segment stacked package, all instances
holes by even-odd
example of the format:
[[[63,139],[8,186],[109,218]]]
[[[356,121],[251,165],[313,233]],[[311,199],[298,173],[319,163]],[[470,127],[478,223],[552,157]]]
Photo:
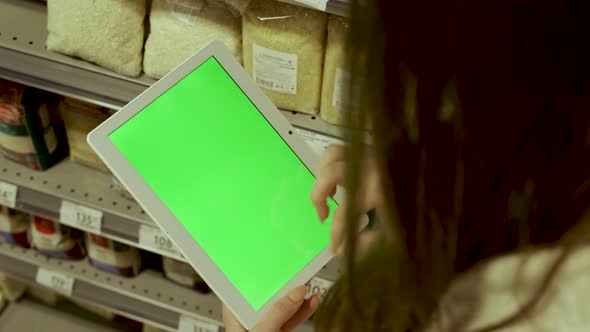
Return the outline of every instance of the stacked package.
[[[81,259],[85,257],[85,253],[83,245],[83,237],[84,233],[81,231],[48,219],[37,216],[31,216],[32,220],[31,235],[31,246],[36,250],[45,255],[58,258],[67,259]]]
[[[146,0],[102,0],[98,1],[78,0],[48,0],[48,30],[47,49],[82,58],[124,75],[135,76],[140,75],[144,38],[144,19],[146,11]]]
[[[320,105],[323,59],[327,17],[325,13],[301,7],[273,1],[258,0],[251,3],[249,8],[243,15],[243,48],[244,66],[249,73],[277,107],[312,114],[318,113]]]
[[[28,237],[29,221],[29,216],[26,214],[0,205],[0,236],[9,242],[27,248],[29,247]]]
[[[58,110],[58,101],[55,95],[8,81],[0,80],[0,153],[6,158],[22,164],[33,169],[44,170],[66,157],[68,153],[67,139],[64,126]]]
[[[126,277],[132,277],[138,274],[141,260],[140,254],[138,249],[95,234],[86,234],[86,246],[90,263],[97,268],[118,275]]]
[[[348,23],[345,18],[334,16],[330,16],[328,23],[328,30],[324,66],[321,108],[321,118],[332,124],[342,125],[347,122],[347,118],[346,113],[349,109],[348,100],[349,97],[350,75],[346,68],[345,45],[348,31]]]
[[[61,103],[61,112],[65,123],[70,150],[70,159],[76,162],[105,172],[109,172],[109,170],[88,144],[86,138],[87,134],[110,116],[112,111],[106,108],[89,104],[75,99],[68,98],[64,98]]]
[[[193,288],[203,293],[207,293],[210,291],[207,285],[192,267],[188,264],[184,262],[176,260],[172,258],[166,257],[162,257],[163,261],[163,268],[164,274],[166,278],[175,282],[181,285],[188,287]]]
[[[242,62],[241,29],[241,22],[239,16],[235,15],[225,3],[212,1],[198,0],[153,0],[150,16],[150,33],[145,45],[144,70],[151,77],[160,78],[179,65],[195,53],[213,41],[221,39],[238,61]]]

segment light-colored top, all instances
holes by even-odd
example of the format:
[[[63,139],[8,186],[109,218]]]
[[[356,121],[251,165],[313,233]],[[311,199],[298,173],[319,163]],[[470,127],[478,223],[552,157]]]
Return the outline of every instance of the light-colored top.
[[[442,302],[440,315],[427,332],[443,332],[472,331],[500,321],[510,316],[525,304],[537,290],[545,274],[559,255],[559,249],[545,249],[531,254],[523,254],[506,256],[494,259],[462,277],[455,282]],[[578,249],[569,257],[562,267],[543,298],[532,314],[498,332],[590,332],[590,247],[586,246]]]

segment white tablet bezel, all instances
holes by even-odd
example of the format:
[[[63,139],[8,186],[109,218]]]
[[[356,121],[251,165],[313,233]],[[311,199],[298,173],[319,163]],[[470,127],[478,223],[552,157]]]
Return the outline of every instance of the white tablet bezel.
[[[207,46],[149,88],[95,129],[88,136],[88,142],[113,173],[122,183],[157,225],[164,230],[190,264],[202,277],[217,295],[230,309],[247,329],[251,329],[268,310],[275,301],[284,296],[292,289],[309,281],[333,256],[328,246],[295,276],[268,302],[256,312],[183,226],[109,139],[109,135],[208,59],[214,57],[293,151],[314,175],[319,162],[319,158],[270,100],[264,94],[240,64],[232,55],[222,42],[216,41]],[[334,198],[336,202],[342,201],[341,193],[337,192]]]

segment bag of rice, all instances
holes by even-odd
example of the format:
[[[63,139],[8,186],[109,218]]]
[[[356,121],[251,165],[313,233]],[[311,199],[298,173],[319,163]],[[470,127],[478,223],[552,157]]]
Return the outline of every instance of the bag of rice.
[[[85,257],[85,253],[83,245],[83,237],[84,233],[81,231],[48,219],[37,216],[31,216],[32,220],[31,235],[31,245],[34,249],[43,254],[48,256],[65,259],[81,259]]]
[[[60,104],[61,112],[65,124],[70,150],[70,159],[80,164],[108,173],[110,173],[108,168],[88,144],[86,138],[89,132],[99,125],[111,115],[113,111],[107,108],[94,105],[70,98],[64,98]]]
[[[325,13],[314,10],[273,1],[258,0],[253,2],[243,16],[243,55],[245,68],[275,105],[280,108],[312,114],[318,113],[320,107],[322,67],[324,56],[324,46],[327,17]]]
[[[321,108],[321,118],[332,124],[342,125],[346,123],[346,112],[348,109],[348,99],[349,95],[350,75],[346,68],[346,54],[345,56],[346,45],[345,45],[348,32],[348,23],[345,18],[334,16],[330,16],[328,23],[328,29],[324,66]]]
[[[21,298],[24,294],[27,287],[25,284],[9,277],[1,272],[0,274],[0,292],[4,295],[5,299],[12,302],[17,300]]]
[[[47,45],[48,49],[84,59],[121,74],[131,76],[138,76],[141,71],[142,52],[144,41],[144,19],[146,11],[146,0],[102,0],[98,1],[78,0],[49,0],[47,7],[48,32]]]
[[[86,246],[88,253],[90,264],[99,269],[118,275],[126,277],[132,277],[138,274],[140,269],[141,259],[140,254],[138,249],[112,240],[98,235],[86,233]]]
[[[213,41],[220,40],[227,46],[238,61],[242,62],[241,29],[240,17],[233,14],[225,3],[208,3],[203,0],[153,0],[150,16],[150,33],[145,45],[144,70],[148,76],[160,78],[179,65],[195,53]]]
[[[29,247],[28,236],[27,234],[30,222],[29,217],[26,213],[20,212],[0,205],[0,236],[9,242],[27,248]]]
[[[179,284],[188,287],[193,288],[197,290],[202,293],[209,293],[210,289],[204,281],[190,265],[184,262],[180,261],[165,256],[162,257],[163,263],[163,268],[164,274],[166,278]]]
[[[6,158],[37,170],[45,170],[67,156],[68,152],[67,138],[63,121],[59,113],[57,96],[43,91],[0,79],[0,153]]]

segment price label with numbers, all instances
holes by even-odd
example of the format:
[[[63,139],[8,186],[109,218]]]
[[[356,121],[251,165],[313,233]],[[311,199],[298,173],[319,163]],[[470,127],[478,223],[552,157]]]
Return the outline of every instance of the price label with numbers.
[[[101,234],[102,219],[103,215],[102,211],[83,206],[67,201],[63,201],[60,210],[60,223],[71,226],[75,228],[95,234]]]
[[[179,322],[179,326],[178,331],[181,332],[219,332],[220,328],[219,326],[214,324],[198,320],[181,315]]]
[[[333,282],[319,277],[314,277],[307,286],[307,289],[306,298],[309,298],[314,294],[319,291],[321,295],[321,299],[322,298],[326,295],[325,294],[333,284]]]
[[[339,139],[324,135],[306,130],[297,128],[297,131],[314,151],[317,154],[321,156],[324,152],[327,147],[332,144],[344,144],[344,141]]]
[[[3,205],[10,208],[15,208],[16,206],[17,190],[17,186],[9,183],[3,182],[0,181],[0,205]]]
[[[182,259],[183,257],[176,247],[173,243],[164,232],[157,228],[150,226],[145,225],[141,225],[139,232],[139,246],[147,250],[163,254],[171,257],[178,258]]]
[[[42,268],[39,268],[37,272],[36,278],[36,282],[41,285],[45,286],[54,290],[59,293],[71,297],[75,281],[73,277],[57,272]]]

